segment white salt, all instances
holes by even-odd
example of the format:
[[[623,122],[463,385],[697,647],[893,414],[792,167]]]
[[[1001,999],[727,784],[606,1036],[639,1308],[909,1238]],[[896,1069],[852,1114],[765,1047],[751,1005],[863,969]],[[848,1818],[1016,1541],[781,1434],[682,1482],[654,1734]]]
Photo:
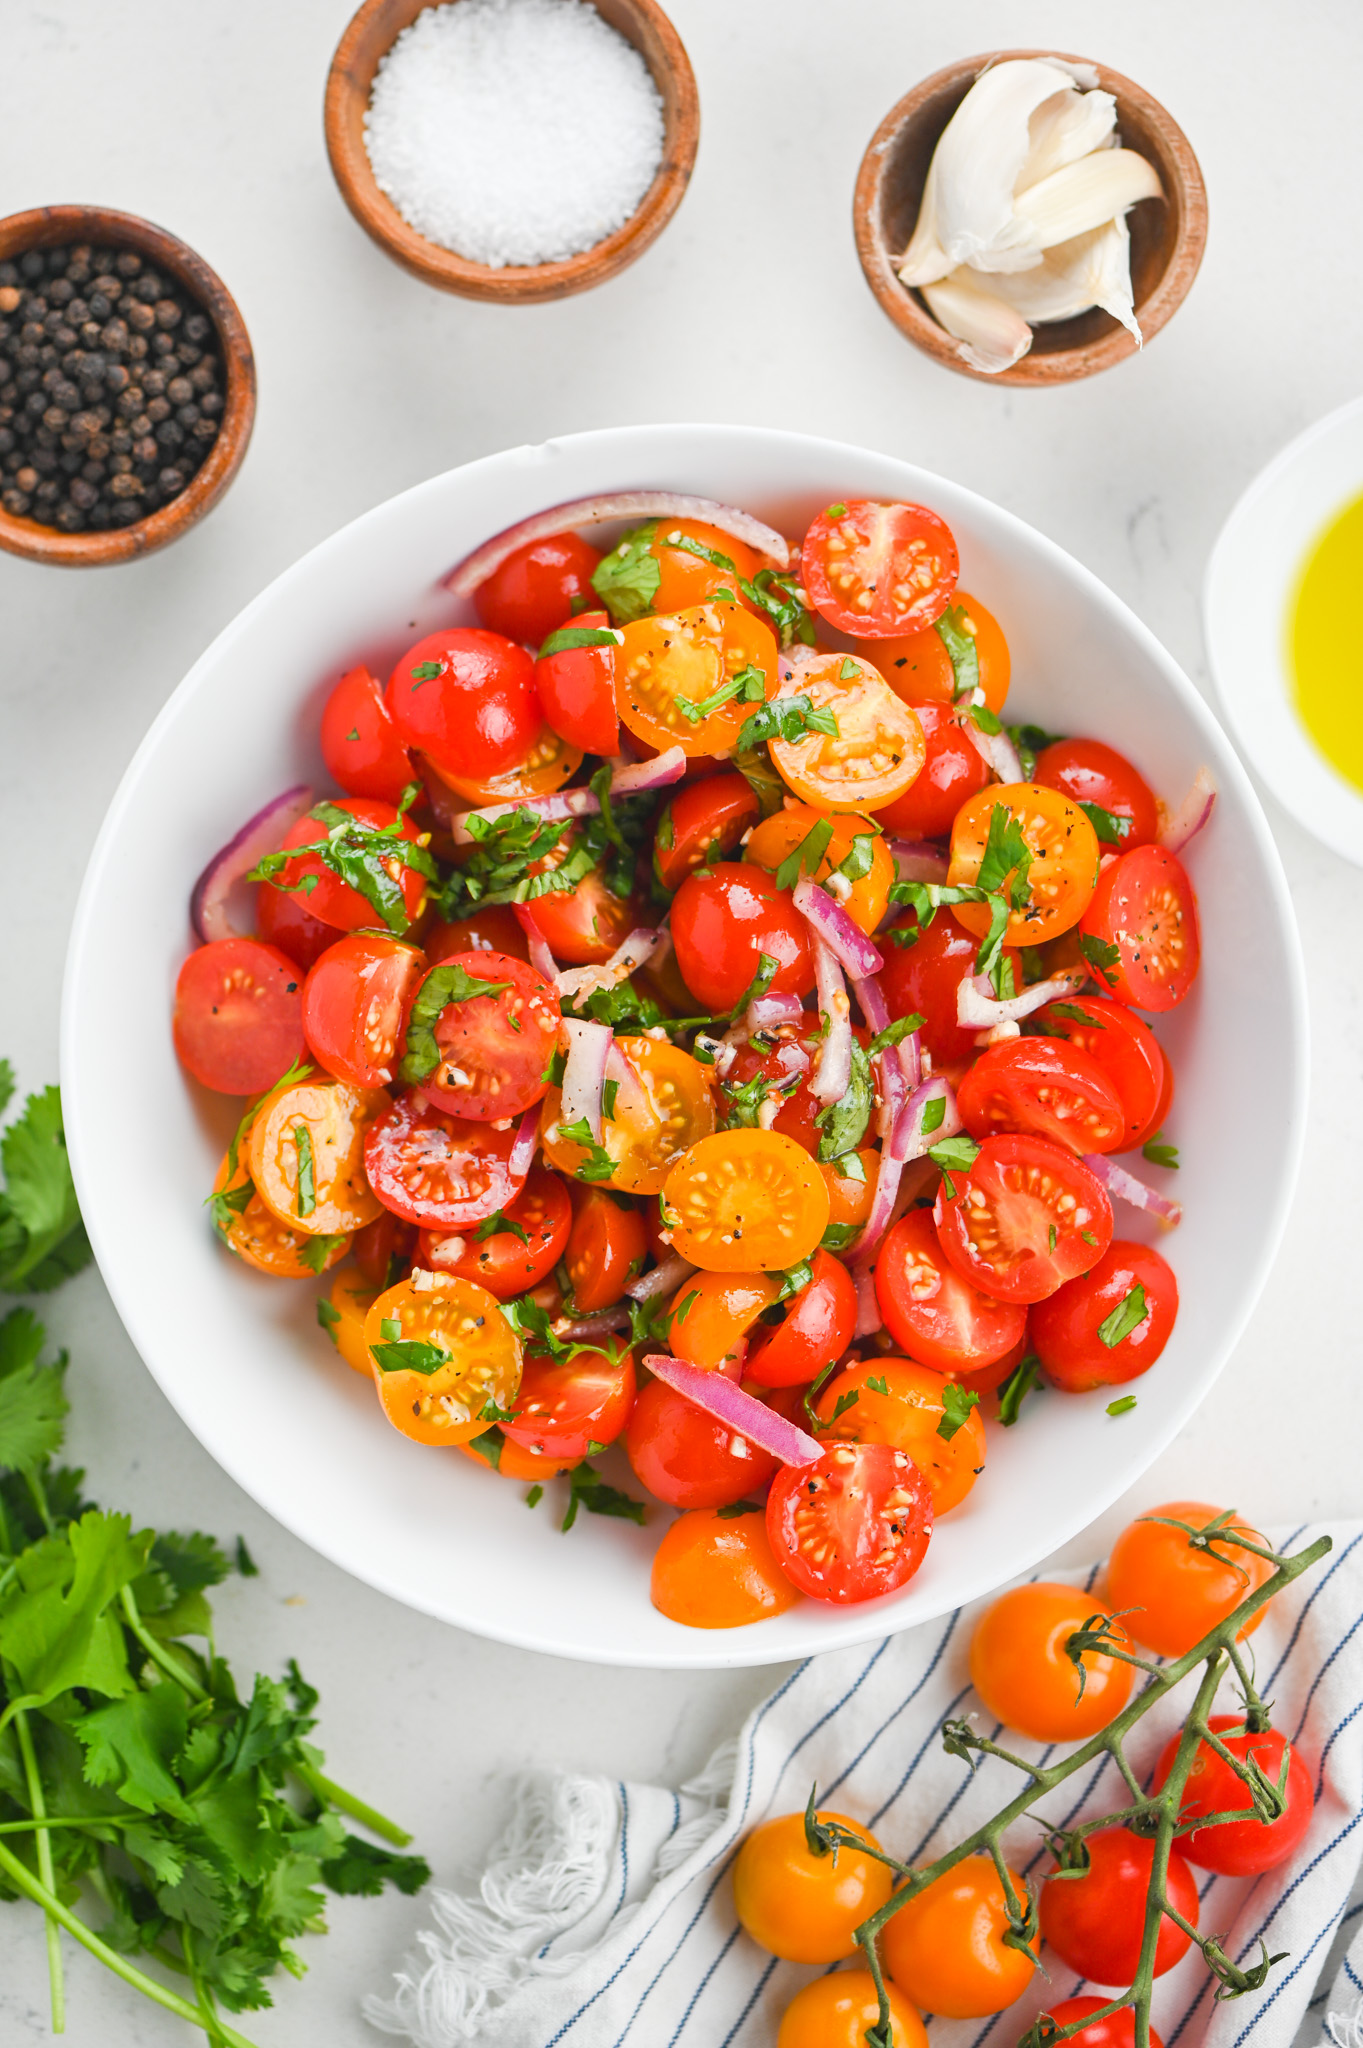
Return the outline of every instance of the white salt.
[[[661,162],[664,138],[662,102],[643,56],[584,0],[454,0],[425,10],[397,39],[378,67],[365,123],[365,143],[377,182],[410,226],[426,238],[472,261],[496,268],[557,261],[589,249],[625,223],[637,209]]]

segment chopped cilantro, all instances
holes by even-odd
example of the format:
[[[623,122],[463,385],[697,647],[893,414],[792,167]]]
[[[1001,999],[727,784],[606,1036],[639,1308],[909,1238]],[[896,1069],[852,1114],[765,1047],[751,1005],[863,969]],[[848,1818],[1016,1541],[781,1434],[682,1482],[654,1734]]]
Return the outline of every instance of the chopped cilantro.
[[[534,1509],[543,1497],[544,1489],[541,1484],[537,1483],[530,1488],[525,1496],[525,1506]]]
[[[860,1232],[862,1225],[834,1222],[827,1226],[820,1240],[821,1248],[834,1252],[840,1252],[856,1239]]]
[[[673,1314],[672,1321],[678,1323],[684,1322],[689,1313],[701,1297],[700,1290],[695,1288],[688,1291],[676,1308]]]
[[[1078,807],[1088,818],[1100,842],[1117,846],[1130,832],[1133,823],[1130,817],[1121,816],[1094,803],[1079,800]]]
[[[569,1501],[561,1527],[564,1533],[574,1525],[580,1507],[594,1514],[632,1520],[642,1526],[647,1516],[644,1504],[600,1479],[594,1468],[584,1460],[569,1473]]]
[[[935,623],[935,629],[947,652],[953,672],[953,699],[957,702],[970,698],[980,684],[979,662],[974,623],[962,604],[950,606]]]
[[[346,735],[347,742],[357,742],[359,738],[358,728],[352,728],[350,732]]]
[[[716,1511],[718,1518],[725,1519],[733,1519],[749,1514],[761,1514],[765,1512],[764,1506],[761,1502],[739,1501],[720,1506]]]
[[[1033,1353],[1021,1359],[998,1389],[998,1415],[1001,1425],[1011,1426],[1018,1421],[1023,1399],[1039,1383],[1040,1361]]]
[[[316,1303],[316,1315],[319,1326],[328,1333],[334,1347],[336,1344],[335,1330],[341,1321],[340,1313],[329,1300],[320,1297]]]
[[[736,565],[730,557],[677,530],[673,530],[663,537],[666,546],[684,551],[730,575],[737,576]]]
[[[865,1167],[858,1152],[853,1151],[840,1156],[832,1162],[833,1170],[839,1177],[864,1184],[866,1178]]]
[[[299,1262],[319,1276],[326,1268],[337,1248],[346,1243],[348,1234],[343,1232],[332,1234],[316,1234],[308,1236],[298,1250]]]
[[[940,1169],[948,1200],[955,1200],[956,1190],[951,1177],[952,1171],[967,1173],[978,1155],[979,1145],[965,1132],[942,1140],[929,1149],[928,1155]]]
[[[786,785],[771,762],[765,746],[752,745],[745,748],[735,749],[732,756],[734,767],[742,774],[757,798],[762,818],[767,818],[782,808],[786,791]]]
[[[411,678],[417,682],[418,686],[425,681],[438,677],[442,671],[442,663],[434,661],[427,661],[414,665],[409,672]]]
[[[314,1153],[310,1130],[304,1123],[294,1127],[293,1138],[296,1151],[298,1176],[297,1213],[301,1219],[310,1215],[316,1210],[315,1173]]]
[[[846,503],[838,502],[827,507],[823,516],[830,519],[841,519],[845,517],[847,512]]]
[[[428,1377],[439,1371],[450,1362],[451,1353],[440,1345],[412,1339],[401,1339],[394,1341],[384,1341],[370,1347],[371,1354],[382,1372],[412,1371]],[[384,1328],[392,1319],[385,1319]]]
[[[1137,1282],[1128,1292],[1121,1301],[1098,1326],[1098,1337],[1107,1348],[1113,1349],[1128,1337],[1147,1317],[1148,1311],[1144,1286]]]
[[[748,665],[725,681],[709,696],[697,703],[679,694],[675,699],[676,707],[691,724],[698,724],[732,700],[744,702],[761,703],[765,695],[766,681],[764,671],[753,665]]]
[[[1109,1417],[1118,1417],[1135,1409],[1137,1405],[1136,1397],[1129,1395],[1117,1398],[1106,1406],[1106,1412]]]
[[[888,1396],[888,1382],[884,1375],[868,1377],[865,1383],[867,1389],[881,1396]]]
[[[619,1087],[618,1080],[608,1079],[603,1083],[602,1096],[603,1115],[608,1120],[613,1121],[615,1117],[615,1110]]]
[[[819,1111],[814,1120],[821,1133],[818,1151],[820,1161],[828,1163],[857,1148],[866,1134],[874,1102],[868,1056],[855,1036],[852,1042],[848,1088],[839,1101]]]
[[[732,1012],[732,1020],[740,1017],[750,1004],[766,994],[779,968],[779,964],[775,957],[761,950],[758,956],[757,969],[748,987]]]
[[[446,961],[432,968],[421,983],[407,1020],[403,1055],[398,1068],[400,1078],[412,1084],[421,1084],[441,1065],[443,1057],[435,1036],[435,1027],[443,1011],[452,1004],[460,1004],[478,997],[498,994],[510,988],[510,982],[488,982],[473,977],[456,961]]]
[[[978,1405],[980,1397],[978,1391],[964,1389],[955,1382],[947,1381],[943,1388],[943,1412],[935,1433],[945,1441],[950,1441],[967,1422],[973,1408]]]
[[[832,818],[820,818],[794,849],[780,864],[775,872],[776,886],[783,890],[793,889],[802,873],[812,876],[816,873],[827,851],[833,832]]]
[[[1106,942],[1091,934],[1081,932],[1078,941],[1081,954],[1100,980],[1110,988],[1116,988],[1116,981],[1109,970],[1120,962],[1120,948],[1114,943]]]
[[[230,1232],[233,1218],[243,1214],[255,1191],[252,1181],[248,1178],[238,1186],[210,1195],[206,1200],[214,1226],[225,1236]]]
[[[782,649],[796,641],[813,646],[816,638],[815,624],[805,594],[794,575],[763,568],[751,581],[739,579],[739,590],[754,608],[764,612],[778,632]]]
[[[1085,1230],[1080,1232],[1081,1239],[1091,1247],[1096,1248],[1098,1241],[1095,1235],[1089,1231]]]
[[[306,875],[296,883],[280,878],[289,863],[304,856],[326,868],[370,903],[389,930],[402,937],[410,927],[402,883],[391,871],[393,866],[414,871],[431,882],[440,880],[434,861],[422,845],[401,835],[401,819],[379,829],[325,799],[313,806],[306,815],[325,829],[316,841],[266,854],[245,879],[252,882],[266,881],[287,893],[309,895],[316,885],[316,876]]]
[[[480,1420],[499,1424],[516,1419],[516,1411],[512,1409],[504,1409],[490,1396],[479,1413]]]
[[[607,628],[564,627],[551,632],[540,647],[537,658],[542,660],[550,656],[575,649],[619,645],[623,636],[616,630]]]
[[[559,1124],[559,1138],[584,1148],[588,1156],[575,1169],[576,1178],[590,1183],[610,1179],[615,1171],[615,1162],[607,1151],[595,1141],[585,1115],[571,1125]]]
[[[760,743],[776,739],[791,743],[801,740],[815,731],[837,738],[840,731],[836,717],[831,710],[816,707],[807,693],[801,693],[773,699],[749,716],[740,730],[734,752],[744,752]]]
[[[988,835],[975,885],[986,893],[1001,892],[1007,895],[1011,909],[1024,910],[1030,899],[1027,878],[1033,854],[1020,824],[1005,805],[997,803],[992,806]]]
[[[1104,1023],[1078,1004],[1061,1000],[1057,1000],[1047,1005],[1047,1012],[1053,1016],[1059,1016],[1082,1024],[1087,1028],[1107,1031],[1107,1027]]]
[[[844,878],[851,885],[863,879],[870,873],[874,860],[875,839],[878,835],[875,831],[855,834],[848,852],[833,871]]]
[[[970,704],[966,713],[978,729],[991,736],[1002,731],[1002,724],[997,714],[985,704]]]
[[[940,1128],[945,1116],[945,1095],[931,1097],[924,1103],[920,1126],[922,1134],[928,1135]]]
[[[1025,780],[1033,780],[1037,757],[1044,749],[1057,742],[1062,736],[1053,734],[1036,725],[1024,723],[1007,727],[1008,735],[1017,751]]]
[[[778,1302],[789,1298],[810,1285],[813,1279],[812,1268],[807,1260],[780,1272],[780,1284],[777,1298]]]
[[[617,625],[643,617],[648,613],[661,581],[661,566],[652,550],[657,528],[657,521],[648,521],[632,531],[600,560],[589,581]]]
[[[1163,1141],[1163,1130],[1157,1132],[1142,1146],[1142,1156],[1152,1165],[1171,1170],[1178,1170],[1179,1166],[1178,1148],[1174,1145]]]
[[[859,664],[853,657],[844,657],[839,670],[839,680],[846,681],[853,679],[859,674]]]

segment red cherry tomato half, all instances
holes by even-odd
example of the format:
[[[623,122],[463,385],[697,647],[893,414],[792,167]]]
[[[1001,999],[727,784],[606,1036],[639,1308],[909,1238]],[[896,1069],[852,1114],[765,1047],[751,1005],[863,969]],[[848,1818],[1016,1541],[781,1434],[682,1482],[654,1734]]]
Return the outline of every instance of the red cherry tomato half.
[[[1245,1818],[1196,1829],[1179,1838],[1179,1848],[1191,1863],[1229,1876],[1255,1875],[1283,1864],[1294,1854],[1309,1828],[1314,1800],[1310,1774],[1294,1746],[1280,1733],[1271,1729],[1253,1735],[1246,1732],[1243,1716],[1214,1715],[1208,1724],[1231,1754],[1241,1760],[1252,1760],[1272,1786],[1278,1787],[1287,1760],[1286,1807],[1277,1820],[1265,1823],[1254,1815],[1247,1786],[1205,1741],[1199,1742],[1180,1805],[1180,1823],[1202,1816],[1244,1810]],[[1161,1791],[1172,1767],[1181,1738],[1173,1736],[1162,1753],[1154,1771],[1153,1791]]]
[[[1099,987],[1118,1001],[1154,1012],[1168,1010],[1184,999],[1196,975],[1200,959],[1200,939],[1196,901],[1190,880],[1178,860],[1159,846],[1143,846],[1121,856],[1103,871],[1080,924],[1080,938],[1098,942],[1085,949]]]
[[[853,500],[826,509],[810,524],[802,549],[802,581],[816,609],[835,628],[858,637],[889,638],[929,626],[943,613],[955,589],[960,566],[956,545],[949,527],[932,511],[914,504]]]
[[[1116,750],[1099,741],[1079,738],[1055,741],[1038,755],[1032,780],[1060,791],[1081,805],[1094,806],[1129,824],[1115,839],[1108,837],[1108,827],[1093,819],[1101,842],[1124,852],[1155,841],[1159,828],[1158,804],[1152,791],[1131,763]]]
[[[815,1463],[800,1467],[782,1466],[770,1490],[766,1512],[769,1541],[780,1565],[795,1585],[808,1596],[838,1603],[858,1602],[896,1590],[917,1572],[926,1554],[933,1526],[932,1496],[926,1479],[908,1454],[883,1443],[837,1442]]]
[[[426,1268],[475,1282],[503,1301],[533,1289],[552,1272],[568,1243],[572,1214],[568,1190],[558,1175],[541,1167],[533,1167],[523,1188],[506,1207],[501,1223],[481,1236],[484,1225],[460,1234],[423,1230],[420,1235],[418,1263]]]
[[[626,1349],[617,1356],[593,1349],[560,1361],[536,1355],[527,1356],[514,1408],[515,1420],[501,1424],[505,1436],[522,1447],[553,1459],[581,1459],[614,1442],[626,1425],[635,1397],[635,1376],[632,1355]]]
[[[297,965],[280,951],[251,939],[237,938],[206,943],[188,956],[177,979],[173,1024],[174,1047],[182,1064],[201,1084],[217,1092],[245,1095],[268,1090],[305,1051],[302,1018],[302,974]]]
[[[510,906],[494,905],[475,910],[468,917],[448,922],[436,918],[423,930],[423,949],[433,966],[455,955],[469,952],[505,954],[519,960],[529,961],[525,932]]]
[[[375,1292],[383,1292],[407,1275],[417,1243],[417,1229],[385,1210],[377,1218],[354,1233],[351,1250],[355,1263],[364,1279]]]
[[[1126,1150],[1143,1143],[1172,1100],[1172,1083],[1166,1058],[1150,1027],[1127,1008],[1104,998],[1085,995],[1059,1000],[1036,1012],[1031,1024],[1047,1035],[1061,1039],[1099,1064],[1116,1091],[1122,1108],[1126,1131],[1119,1149]]]
[[[257,935],[263,943],[276,947],[306,972],[326,950],[342,936],[341,929],[314,916],[303,906],[307,899],[276,888],[269,882],[261,882],[256,889],[255,914]]]
[[[744,1366],[745,1377],[763,1388],[806,1385],[843,1353],[853,1336],[857,1318],[856,1288],[850,1274],[840,1261],[821,1248],[810,1257],[812,1279],[788,1301],[784,1320],[774,1328],[758,1322],[749,1333],[749,1350]]]
[[[419,1091],[413,1090],[400,1097],[389,1111],[370,1126],[365,1139],[365,1169],[372,1191],[388,1210],[410,1223],[434,1230],[459,1231],[507,1208],[525,1182],[510,1173],[509,1158],[516,1134],[514,1125],[502,1131],[489,1123],[455,1118],[427,1103]]]
[[[535,684],[544,717],[556,733],[573,746],[608,758],[619,753],[619,726],[615,695],[615,659],[617,644],[613,634],[608,644],[583,644],[541,654],[535,664]],[[585,611],[567,623],[566,631],[611,632],[609,616],[604,610]]]
[[[732,1010],[755,979],[763,951],[779,963],[769,992],[805,995],[814,987],[814,970],[806,923],[789,896],[765,871],[751,864],[721,863],[704,873],[691,874],[681,885],[672,907],[671,928],[677,962],[686,985],[705,1008],[715,1014]]]
[[[512,640],[538,646],[551,631],[571,620],[574,599],[594,600],[590,578],[600,558],[598,551],[576,533],[567,532],[532,542],[512,553],[474,593],[474,604],[483,627]]]
[[[1040,1891],[1040,1926],[1045,1939],[1069,1969],[1102,1985],[1130,1985],[1138,1967],[1154,1844],[1122,1828],[1110,1828],[1086,1837],[1091,1866],[1081,1876],[1049,1874]],[[1170,1902],[1192,1926],[1198,1923],[1199,1901],[1196,1881],[1184,1857],[1176,1846],[1170,1849],[1166,1889]],[[1173,1967],[1189,1949],[1191,1938],[1172,1919],[1161,1919],[1153,1972],[1160,1976]]]
[[[657,875],[664,888],[675,891],[693,870],[734,852],[747,829],[758,821],[760,807],[750,784],[740,773],[712,775],[687,786],[665,806],[656,830],[654,859]]]
[[[626,1282],[642,1269],[647,1245],[644,1216],[634,1206],[624,1206],[604,1189],[573,1186],[573,1221],[564,1256],[574,1307],[585,1315],[613,1306],[623,1298]]]
[[[1068,2038],[1065,2048],[1135,2048],[1135,2020],[1133,2008],[1126,2006],[1104,2018],[1093,2020]],[[1049,2007],[1050,2016],[1057,2031],[1105,2010],[1110,2000],[1093,1996],[1067,1999]],[[1162,2038],[1153,2027],[1149,2029],[1149,2048],[1165,2048]]]
[[[911,1210],[892,1227],[878,1255],[874,1275],[877,1300],[888,1331],[914,1360],[946,1373],[977,1374],[1014,1353],[1025,1335],[1027,1309],[992,1298],[962,1277],[945,1257],[929,1210]]]
[[[418,948],[376,932],[350,933],[329,948],[311,969],[303,986],[303,1028],[311,1055],[331,1074],[362,1089],[386,1088],[392,1082],[404,1011],[428,964]]]
[[[1146,1371],[1161,1354],[1173,1329],[1179,1304],[1175,1274],[1159,1253],[1138,1243],[1114,1240],[1090,1271],[1066,1283],[1034,1308],[1029,1325],[1032,1343],[1051,1381],[1065,1390],[1077,1392],[1134,1379]]]
[[[1112,1209],[1104,1188],[1081,1160],[1049,1140],[1024,1135],[987,1137],[968,1173],[951,1172],[952,1193],[945,1178],[937,1202],[938,1237],[950,1262],[975,1286],[999,1300],[1022,1304],[1036,1303],[1099,1261],[1112,1239]]]
[[[1098,1061],[1074,1046],[1044,1037],[1022,1037],[989,1046],[974,1063],[957,1090],[958,1109],[969,1133],[978,1140],[997,1132],[1020,1132],[1048,1138],[1080,1154],[1104,1153],[1118,1148],[1125,1140],[1126,1124],[1118,1094]]]
[[[895,931],[911,935],[918,931],[917,920],[911,913],[876,940],[886,961],[880,979],[892,1019],[916,1012],[923,1017],[922,1040],[936,1067],[956,1067],[975,1058],[977,1032],[962,1029],[957,1020],[958,987],[963,977],[974,973],[979,942],[947,913],[939,911],[929,926],[906,947],[895,942]],[[1007,947],[1016,989],[1024,986],[1021,956]]]
[[[656,1379],[639,1390],[625,1433],[625,1447],[633,1470],[642,1484],[657,1498],[680,1509],[726,1506],[762,1490],[776,1469],[776,1460]]]
[[[525,962],[497,953],[472,952],[453,955],[429,970],[411,1000],[406,1021],[402,1075],[419,1086],[429,1101],[453,1116],[484,1120],[517,1117],[548,1091],[548,1068],[557,1047],[561,1010],[558,993],[546,979]]]
[[[344,931],[381,926],[386,920],[375,904],[316,857],[303,852],[286,862],[277,879],[264,885],[299,896],[309,913]],[[352,815],[365,839],[397,826],[389,839],[394,852],[390,854],[381,840],[375,851],[388,876],[401,888],[404,914],[409,922],[417,917],[427,885],[417,869],[403,862],[396,842],[416,842],[417,828],[391,804],[371,799],[346,797],[336,800],[335,809]],[[307,814],[297,820],[284,837],[281,850],[303,849],[328,840],[330,827]]]
[[[620,898],[611,891],[599,866],[582,878],[571,890],[548,891],[523,905],[526,916],[559,962],[571,965],[599,964],[607,960],[633,929],[647,923],[643,905],[635,896]],[[565,858],[573,843],[567,836],[545,866],[557,866],[560,848]]]
[[[402,655],[388,683],[387,703],[401,740],[428,755],[438,771],[467,779],[499,774],[527,756],[542,722],[532,659],[523,647],[497,633],[469,628],[456,628],[426,636]]]
[[[927,751],[924,767],[906,792],[876,812],[876,821],[888,832],[915,839],[947,837],[961,804],[990,784],[991,771],[947,704],[913,702],[913,708],[923,730]]]
[[[349,795],[378,799],[396,805],[417,775],[413,762],[394,725],[380,685],[367,667],[361,666],[347,673],[333,690],[321,717],[320,746],[328,772]]]
[[[1158,1103],[1147,1122],[1132,1134],[1128,1145],[1122,1149],[1131,1150],[1140,1149],[1162,1131],[1173,1103],[1175,1092],[1175,1081],[1172,1063],[1165,1053],[1162,1083]],[[1124,1012],[1128,1016],[1132,1016],[1132,1012]]]

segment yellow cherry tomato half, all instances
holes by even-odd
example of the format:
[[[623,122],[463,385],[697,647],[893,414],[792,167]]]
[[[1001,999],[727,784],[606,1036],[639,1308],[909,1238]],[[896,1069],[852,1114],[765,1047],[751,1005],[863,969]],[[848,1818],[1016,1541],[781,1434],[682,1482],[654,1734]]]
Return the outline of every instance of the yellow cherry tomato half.
[[[823,1976],[806,1985],[787,2006],[778,2030],[776,2048],[863,2048],[879,2017],[879,1999],[870,1970],[852,1970]],[[887,1983],[886,1988],[891,2017],[891,2048],[929,2048],[929,2036],[920,2014],[895,1986]]]
[[[1099,848],[1095,829],[1080,807],[1060,792],[1036,783],[991,785],[966,801],[958,812],[952,830],[948,884],[954,886],[973,884],[980,875],[995,813],[1002,813],[1003,829],[1014,840],[1018,830],[1030,856],[1025,875],[1028,903],[1011,910],[1005,940],[1011,946],[1036,946],[1054,939],[1078,923],[1093,896],[1098,874]],[[991,914],[989,904],[965,902],[953,906],[956,919],[975,936],[984,937],[990,928]],[[1012,890],[1020,862],[990,884],[1007,894]]]
[[[813,1853],[808,1844],[803,1812],[774,1817],[752,1830],[740,1848],[732,1875],[737,1916],[750,1936],[773,1955],[795,1962],[826,1964],[851,1956],[856,1950],[855,1929],[889,1900],[893,1876],[885,1864],[849,1843],[826,1853]],[[823,1823],[836,1823],[858,1835],[873,1850],[881,1847],[872,1832],[839,1812],[820,1809],[817,1817]]]
[[[1041,1742],[1080,1741],[1106,1727],[1125,1706],[1134,1680],[1133,1666],[1096,1650],[1083,1652],[1083,1692],[1078,1668],[1065,1652],[1067,1640],[1103,1607],[1081,1587],[1041,1581],[1013,1589],[994,1601],[976,1624],[970,1647],[970,1677],[990,1713],[1017,1731]],[[1111,1626],[1117,1642],[1130,1653],[1131,1643],[1119,1620]]]
[[[365,1090],[331,1078],[298,1082],[273,1094],[255,1114],[246,1150],[249,1173],[263,1202],[284,1224],[307,1235],[332,1235],[360,1228],[383,1214],[383,1207],[370,1188],[364,1165],[364,1137],[369,1124],[392,1108],[391,1099],[384,1090]]]
[[[814,729],[795,740],[775,739],[769,742],[770,757],[786,784],[800,799],[824,812],[874,812],[903,794],[917,778],[926,760],[926,743],[920,721],[890,688],[878,670],[860,657],[833,653],[802,661],[793,678],[793,692],[808,696],[815,710],[831,714],[837,725],[837,736]]]
[[[697,1272],[683,1282],[672,1302],[669,1341],[674,1356],[709,1370],[735,1361],[748,1331],[766,1309],[777,1303],[780,1284],[766,1272],[724,1272]]]
[[[441,772],[437,778],[457,796],[477,805],[523,800],[527,798],[552,794],[565,785],[580,766],[584,757],[582,750],[572,746],[545,723],[522,759],[497,775],[481,779],[460,777]]]
[[[651,1576],[651,1604],[670,1619],[690,1627],[723,1628],[747,1625],[785,1611],[801,1597],[773,1554],[762,1513],[699,1509],[682,1514],[666,1529],[654,1558]]]
[[[673,1162],[690,1146],[714,1131],[715,1113],[710,1072],[687,1053],[665,1041],[625,1037],[615,1041],[633,1072],[633,1084],[621,1081],[614,1099],[613,1114],[602,1118],[602,1144],[598,1152],[560,1134],[561,1093],[551,1088],[544,1099],[540,1136],[546,1159],[566,1173],[582,1177],[579,1169],[611,1162],[611,1172],[591,1173],[591,1179],[630,1193],[644,1195],[660,1193]]]
[[[734,747],[746,718],[777,689],[777,642],[770,628],[745,608],[722,601],[689,606],[677,612],[627,622],[616,663],[616,699],[620,720],[632,734],[663,751],[679,744],[688,756],[724,755]],[[737,692],[729,686],[745,678]]]
[[[521,1382],[521,1346],[492,1294],[474,1282],[421,1270],[376,1297],[368,1312],[364,1329],[380,1403],[390,1422],[403,1434],[423,1445],[455,1447],[490,1428],[497,1417],[484,1409],[509,1409]]]
[[[855,1441],[881,1442],[908,1453],[929,1483],[935,1516],[945,1515],[967,1497],[987,1457],[985,1430],[976,1404],[946,1439],[939,1430],[946,1413],[946,1376],[902,1357],[870,1358],[839,1373],[824,1389],[817,1405],[826,1436]],[[836,1410],[848,1395],[856,1396],[833,1421]]]
[[[356,1268],[346,1267],[335,1276],[327,1303],[318,1303],[318,1318],[344,1362],[354,1371],[368,1378],[372,1377],[373,1365],[365,1335],[365,1328],[368,1312],[379,1292]]]
[[[916,633],[895,639],[865,642],[865,656],[875,664],[897,695],[910,704],[928,702],[953,703],[958,681],[944,635],[935,624]],[[1006,639],[994,616],[976,599],[958,590],[939,624],[962,633],[974,642],[980,684],[988,709],[1000,713],[1007,696],[1012,664]]]
[[[945,2018],[977,2018],[1003,2010],[1023,1994],[1033,1978],[1035,1965],[1022,1950],[1003,1942],[1009,1925],[1003,1884],[989,1855],[967,1856],[888,1919],[880,1937],[884,1966],[906,1996],[919,2007]],[[1025,1909],[1028,1895],[1023,1878],[1008,1871],[1016,1899]]]
[[[817,861],[807,857],[790,870],[783,886],[793,887],[803,875],[821,884],[854,852],[854,842],[859,836],[871,842],[855,850],[857,866],[870,857],[866,872],[850,884],[844,896],[836,884],[834,891],[847,915],[864,933],[873,933],[885,916],[897,868],[882,834],[869,818],[852,811],[830,818],[805,804],[785,807],[753,828],[743,858],[776,875],[816,831],[826,846]],[[820,827],[829,826],[828,835]]]
[[[875,1146],[864,1146],[831,1162],[819,1162],[819,1167],[830,1196],[829,1225],[842,1229],[861,1229],[870,1218],[881,1153]]]
[[[351,1240],[349,1233],[322,1244],[301,1229],[283,1222],[261,1199],[247,1170],[244,1139],[238,1141],[236,1160],[228,1153],[220,1164],[213,1185],[213,1196],[225,1198],[212,1204],[212,1212],[217,1229],[228,1248],[255,1269],[277,1278],[311,1279],[336,1265],[349,1251]]]
[[[818,1245],[828,1221],[830,1195],[818,1167],[801,1145],[776,1131],[741,1129],[721,1132],[693,1144],[667,1176],[662,1193],[675,1252],[707,1271],[724,1273],[786,1269],[807,1258]]]

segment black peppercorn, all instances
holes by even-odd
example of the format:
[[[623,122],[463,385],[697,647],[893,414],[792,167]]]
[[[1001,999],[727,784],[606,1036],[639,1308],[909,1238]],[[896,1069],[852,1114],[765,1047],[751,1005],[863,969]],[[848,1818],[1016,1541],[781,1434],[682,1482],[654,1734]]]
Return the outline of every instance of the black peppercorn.
[[[154,397],[147,402],[146,413],[149,420],[155,424],[169,417],[172,409],[169,400],[164,397]]]
[[[127,279],[137,276],[143,268],[141,256],[129,249],[118,252],[114,260],[113,268],[121,278]]]

